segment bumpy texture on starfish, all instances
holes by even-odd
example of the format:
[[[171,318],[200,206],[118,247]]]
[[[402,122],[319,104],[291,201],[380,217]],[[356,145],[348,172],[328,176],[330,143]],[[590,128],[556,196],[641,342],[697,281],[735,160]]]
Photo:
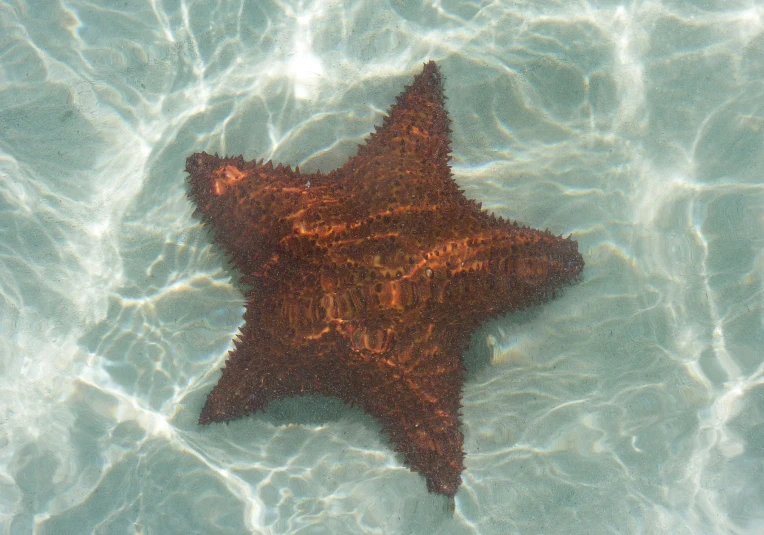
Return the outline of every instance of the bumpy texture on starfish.
[[[397,99],[384,121],[344,166],[327,174],[304,174],[284,166],[197,153],[187,159],[191,196],[202,219],[214,228],[216,241],[226,250],[248,286],[245,322],[220,378],[201,412],[200,423],[223,421],[263,410],[271,400],[311,393],[335,396],[372,414],[380,423],[408,466],[424,475],[431,490],[452,497],[460,485],[464,454],[459,414],[464,371],[461,356],[468,346],[471,331],[486,319],[553,297],[555,289],[577,278],[585,265],[574,241],[517,225],[481,211],[480,205],[466,198],[451,177],[449,162],[449,120],[444,105],[442,77],[436,64],[431,61]]]

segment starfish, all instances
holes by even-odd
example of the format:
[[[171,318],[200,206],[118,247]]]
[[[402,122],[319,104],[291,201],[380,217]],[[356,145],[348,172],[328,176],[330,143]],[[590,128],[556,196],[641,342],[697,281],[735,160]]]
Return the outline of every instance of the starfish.
[[[202,220],[214,229],[215,239],[227,253],[247,286],[244,323],[216,386],[208,396],[198,421],[203,424],[228,420],[264,410],[271,400],[313,393],[336,397],[351,405],[357,405],[377,419],[407,466],[425,476],[430,490],[453,498],[460,484],[464,457],[460,415],[464,369],[462,358],[473,330],[487,319],[551,298],[559,287],[578,278],[584,264],[575,241],[489,215],[475,202],[466,198],[450,175],[449,119],[444,104],[442,75],[431,61],[397,99],[383,123],[342,167],[328,173],[301,173],[298,168],[201,153],[190,156],[186,163],[191,197]]]

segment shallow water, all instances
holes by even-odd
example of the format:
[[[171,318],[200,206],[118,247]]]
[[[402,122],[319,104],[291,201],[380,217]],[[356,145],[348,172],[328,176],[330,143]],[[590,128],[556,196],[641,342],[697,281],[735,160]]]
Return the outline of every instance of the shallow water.
[[[0,521],[8,534],[344,533],[549,534],[600,533],[751,534],[764,532],[764,391],[762,287],[764,264],[764,3],[736,0],[650,3],[291,2],[128,2],[6,2],[0,5],[0,412]],[[242,320],[243,295],[185,195],[184,158],[199,150],[298,164],[303,171],[330,170],[345,162],[426,60],[441,64],[452,122],[453,174],[465,193],[499,215],[576,238],[587,263],[582,280],[547,305],[489,322],[473,335],[464,395],[465,472],[451,512],[445,498],[427,493],[423,477],[406,469],[372,418],[335,400],[313,397],[274,403],[267,412],[225,425],[199,427],[195,421]]]

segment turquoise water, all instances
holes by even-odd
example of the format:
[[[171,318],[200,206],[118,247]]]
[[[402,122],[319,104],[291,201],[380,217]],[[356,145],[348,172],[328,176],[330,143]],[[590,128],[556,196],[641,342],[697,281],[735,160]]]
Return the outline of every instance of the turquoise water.
[[[764,532],[764,237],[764,3],[760,1],[574,2],[102,2],[37,0],[0,2],[0,523],[11,534],[330,534],[597,534],[603,533],[752,534]],[[332,400],[310,397],[273,404],[268,412],[225,425],[197,426],[196,419],[241,322],[243,295],[185,196],[185,157],[200,150],[298,164],[303,171],[330,170],[344,162],[426,60],[437,60],[444,74],[453,131],[453,172],[466,194],[497,214],[577,239],[586,261],[583,281],[542,307],[490,322],[472,336],[462,414],[467,466],[451,512],[445,498],[427,493],[423,477],[407,469],[371,417]]]

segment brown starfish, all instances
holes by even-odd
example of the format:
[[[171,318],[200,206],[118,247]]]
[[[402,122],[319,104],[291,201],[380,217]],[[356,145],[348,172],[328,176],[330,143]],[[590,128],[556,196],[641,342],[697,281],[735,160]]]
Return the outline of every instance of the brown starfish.
[[[584,264],[575,241],[521,226],[486,213],[458,189],[449,168],[449,120],[444,105],[442,78],[436,63],[431,61],[396,100],[383,124],[345,165],[327,174],[307,174],[279,165],[197,153],[187,159],[191,196],[202,219],[214,228],[216,239],[228,253],[248,286],[245,322],[220,378],[201,411],[200,423],[223,421],[263,410],[271,400],[311,393],[335,396],[372,414],[381,424],[408,466],[426,476],[429,489],[452,497],[460,486],[464,455],[459,413],[464,371],[461,357],[468,345],[471,331],[486,319],[553,297],[555,289],[579,276]]]

